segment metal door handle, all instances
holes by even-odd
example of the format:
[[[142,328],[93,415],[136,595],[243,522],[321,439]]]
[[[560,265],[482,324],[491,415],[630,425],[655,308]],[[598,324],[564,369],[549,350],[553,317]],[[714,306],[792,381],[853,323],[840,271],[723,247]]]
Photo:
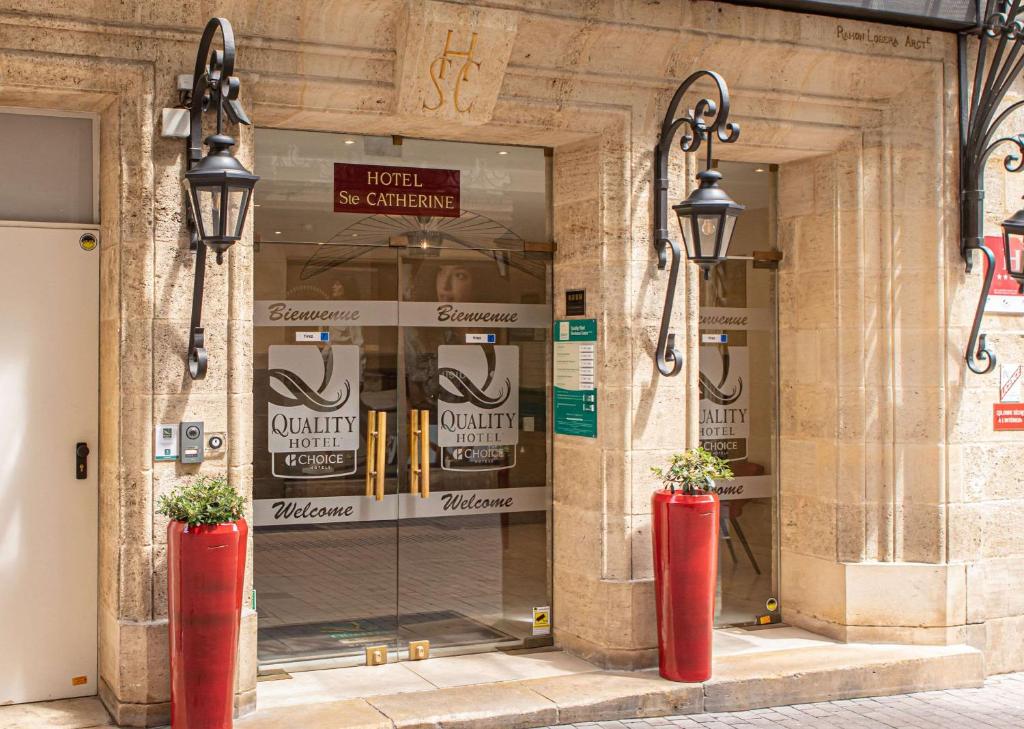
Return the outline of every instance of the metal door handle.
[[[376,431],[376,418],[377,412],[372,410],[367,412],[366,443],[366,462],[365,466],[366,474],[365,496],[369,497],[375,495],[375,482],[376,456],[377,452],[376,443],[377,432]]]
[[[420,468],[419,478],[420,494],[421,498],[428,498],[430,493],[430,443],[429,439],[430,417],[430,413],[428,409],[419,410],[419,428],[418,426],[419,444]]]
[[[376,413],[377,418],[376,437],[376,490],[375,497],[378,502],[384,500],[385,482],[387,439],[387,412],[380,411]]]
[[[87,458],[90,452],[88,445],[84,442],[78,442],[76,445],[76,480],[82,480],[87,479],[88,472],[87,463]]]
[[[408,430],[409,464],[410,494],[415,494],[419,493],[420,486],[419,447],[419,411],[415,409],[409,409],[409,415]]]

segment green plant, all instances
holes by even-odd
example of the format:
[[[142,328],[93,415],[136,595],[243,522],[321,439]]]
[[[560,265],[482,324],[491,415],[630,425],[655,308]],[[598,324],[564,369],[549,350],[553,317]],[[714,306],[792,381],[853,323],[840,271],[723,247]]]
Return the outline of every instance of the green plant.
[[[189,483],[178,487],[159,498],[157,512],[173,520],[187,522],[189,526],[222,524],[234,522],[242,518],[244,509],[244,499],[227,481],[226,476],[201,476]]]
[[[682,488],[685,493],[692,494],[705,492],[712,493],[716,491],[715,480],[732,480],[733,474],[726,461],[714,455],[700,446],[672,455],[667,469],[652,466],[651,471],[661,479],[665,487],[674,492],[678,488]]]

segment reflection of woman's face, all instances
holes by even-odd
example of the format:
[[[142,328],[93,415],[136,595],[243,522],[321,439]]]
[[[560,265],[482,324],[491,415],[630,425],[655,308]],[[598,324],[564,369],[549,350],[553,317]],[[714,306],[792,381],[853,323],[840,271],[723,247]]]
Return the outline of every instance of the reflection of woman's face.
[[[438,301],[445,302],[468,302],[472,300],[472,277],[470,272],[466,267],[459,265],[442,265],[438,271],[436,278],[436,286]]]

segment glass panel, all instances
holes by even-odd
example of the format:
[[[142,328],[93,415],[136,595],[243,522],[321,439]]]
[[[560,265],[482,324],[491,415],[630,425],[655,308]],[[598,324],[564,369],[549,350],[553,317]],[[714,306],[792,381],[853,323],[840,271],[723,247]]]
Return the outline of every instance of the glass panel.
[[[697,253],[694,247],[694,241],[692,233],[692,218],[688,216],[678,216],[680,228],[683,238],[687,259],[693,258]]]
[[[777,603],[769,607],[771,600],[778,598],[777,432],[778,414],[776,272],[753,268],[752,261],[731,259],[714,266],[708,280],[700,280],[701,321],[700,374],[700,438],[702,446],[729,461],[736,479],[721,484],[721,537],[716,622],[723,625],[752,623],[760,616],[781,617]],[[722,163],[732,198],[748,206],[736,224],[731,253],[774,248],[774,174],[754,172],[767,166]]]
[[[703,258],[714,258],[717,254],[718,236],[721,218],[718,214],[711,216],[699,216],[697,224],[699,235],[699,256]]]
[[[204,238],[217,237],[222,235],[220,226],[221,212],[221,186],[216,186],[196,187],[196,204],[198,208],[197,222],[200,226],[200,235]]]
[[[245,214],[245,207],[249,193],[248,188],[229,188],[228,195],[228,218],[226,227],[227,235],[237,238],[241,237],[241,229],[244,224]]]
[[[737,219],[735,216],[726,216],[724,223],[724,228],[722,240],[723,249],[721,253],[723,255],[727,255],[731,247],[732,238]]]
[[[410,249],[403,257],[402,324],[408,408],[429,413],[429,496],[413,492],[408,513],[399,526],[400,589],[400,639],[429,639],[433,648],[496,643],[508,646],[550,641],[550,637],[533,638],[533,608],[550,606],[550,494],[548,474],[548,346],[551,319],[549,257],[505,252]],[[490,323],[462,323],[473,317]]]
[[[361,653],[368,644],[396,647],[397,518],[399,369],[397,316],[399,262],[393,249],[333,246],[333,266],[308,266],[316,245],[256,244],[254,324],[254,584],[257,594],[259,660],[263,663]],[[388,433],[377,448],[367,435],[367,424],[382,412]],[[378,454],[384,461],[384,477],[377,481],[373,472]],[[375,498],[379,487],[384,500]]]
[[[281,240],[386,245],[394,238],[401,238],[411,245],[450,246],[454,247],[522,249],[522,242],[551,241],[549,159],[541,148],[446,142],[405,138],[397,145],[392,138],[282,130],[261,129],[255,151],[257,169],[262,177],[254,200],[259,204],[255,230],[262,240]],[[458,171],[460,216],[455,217],[373,212],[395,199],[380,195],[382,189],[423,192],[425,179],[408,180],[409,186],[376,187],[373,198],[352,189],[347,190],[372,208],[360,213],[334,212],[335,164]],[[442,205],[431,212],[444,212]],[[378,169],[377,184],[383,180]]]
[[[0,157],[3,161],[8,183],[16,176],[17,184],[6,184],[0,199],[0,220],[88,223],[98,222],[95,200],[94,137],[93,119],[68,116],[54,116],[0,112]]]

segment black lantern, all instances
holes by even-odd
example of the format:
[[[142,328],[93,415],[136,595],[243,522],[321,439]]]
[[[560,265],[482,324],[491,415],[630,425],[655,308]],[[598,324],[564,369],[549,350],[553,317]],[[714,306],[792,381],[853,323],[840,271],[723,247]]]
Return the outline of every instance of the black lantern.
[[[738,215],[745,207],[734,202],[720,186],[721,173],[712,168],[712,145],[716,139],[723,143],[735,142],[739,135],[739,126],[728,121],[730,103],[727,85],[720,75],[713,71],[701,70],[690,75],[676,90],[666,112],[655,151],[654,201],[654,244],[658,257],[658,268],[663,270],[671,264],[655,360],[661,374],[672,377],[680,372],[683,364],[681,352],[675,347],[675,335],[668,332],[682,254],[679,244],[669,236],[668,223],[669,153],[676,135],[680,134],[679,143],[682,152],[694,152],[705,142],[707,147],[705,169],[697,175],[699,185],[686,200],[673,206],[679,221],[686,257],[700,266],[706,279],[715,265],[726,258]],[[692,85],[702,79],[708,79],[717,87],[718,99],[702,98],[692,107],[682,106],[683,98]],[[680,108],[689,110],[684,115],[676,116]]]
[[[722,175],[717,170],[707,169],[697,175],[700,184],[685,201],[673,206],[679,221],[687,258],[700,266],[706,280],[711,270],[719,262],[725,260],[738,215],[746,208],[733,201],[719,185]]]
[[[1024,241],[1024,209],[1021,209],[1002,223],[1003,233],[1005,266],[1008,274],[1017,282],[1021,293],[1024,293],[1024,255],[1021,251],[1022,245],[1011,246],[1011,240]],[[1013,256],[1015,247],[1019,255]]]
[[[186,143],[187,163],[185,178],[187,217],[191,240],[190,244],[195,253],[195,273],[187,361],[188,372],[192,379],[202,379],[206,376],[208,357],[205,349],[204,330],[201,323],[207,248],[213,249],[218,264],[222,263],[224,254],[241,236],[255,185],[259,178],[247,170],[233,155],[234,138],[223,133],[224,116],[236,124],[251,124],[237,99],[240,83],[233,75],[235,44],[231,25],[225,18],[211,18],[205,27],[197,53],[191,91],[182,90],[182,105],[190,110],[190,132]],[[208,110],[216,111],[216,132],[201,142],[203,113]],[[222,41],[222,50],[213,49],[212,44],[219,31]],[[203,145],[209,146],[209,152],[203,156]]]
[[[205,141],[211,151],[185,174],[199,239],[216,253],[217,264],[222,263],[224,253],[232,244],[240,239],[253,189],[259,177],[251,173],[232,155],[231,148],[235,143],[232,137],[220,133],[209,136]]]

